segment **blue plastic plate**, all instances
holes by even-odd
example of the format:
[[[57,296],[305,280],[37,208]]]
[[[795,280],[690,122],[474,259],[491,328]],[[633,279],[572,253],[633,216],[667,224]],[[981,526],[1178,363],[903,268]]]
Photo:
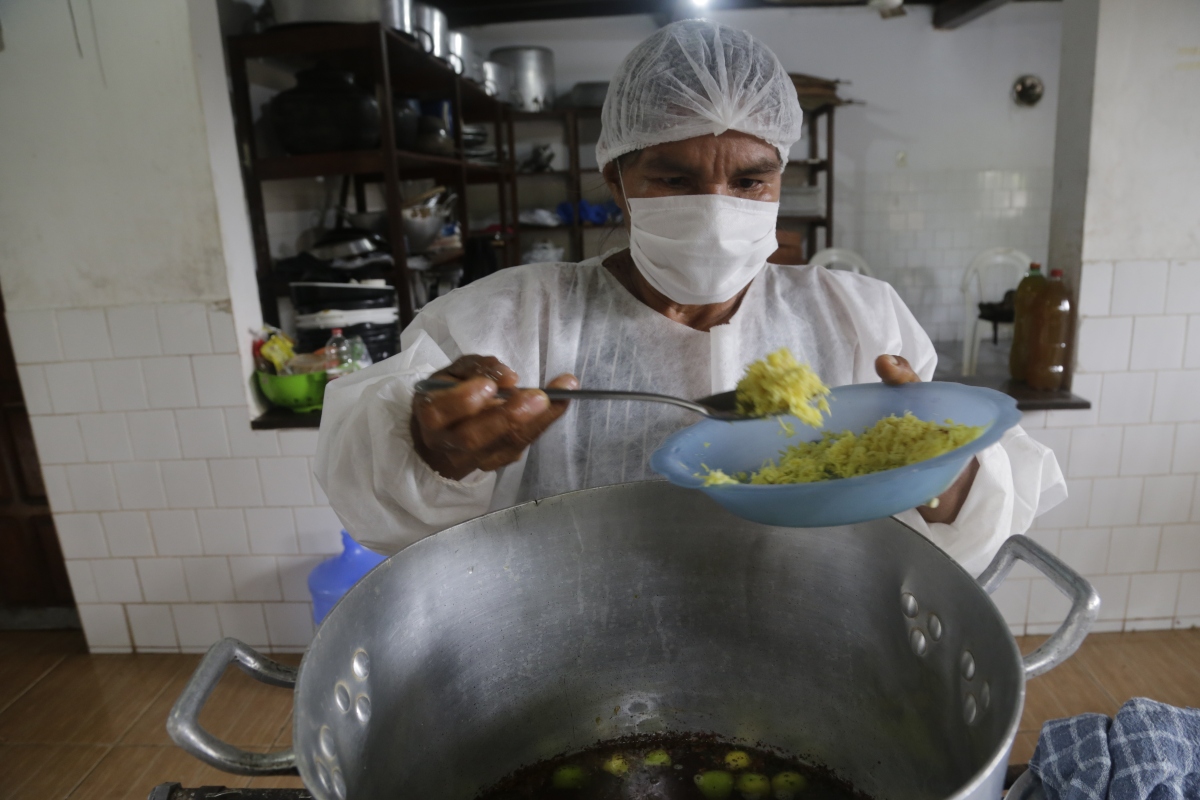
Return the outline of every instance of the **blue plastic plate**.
[[[875,383],[844,386],[833,389],[829,398],[831,411],[822,430],[810,428],[791,417],[784,417],[796,428],[794,437],[785,437],[778,419],[726,422],[706,420],[671,435],[651,457],[650,467],[676,485],[701,490],[737,516],[769,525],[793,527],[838,526],[886,517],[928,502],[948,488],[971,457],[991,445],[1022,418],[1014,399],[995,390],[944,382],[927,382],[893,386]],[[824,430],[860,432],[890,414],[903,415],[907,410],[923,420],[940,422],[950,418],[957,423],[986,427],[978,439],[943,455],[905,467],[857,477],[804,484],[702,486],[703,465],[731,474],[758,470],[766,460],[775,459],[787,445],[820,438]]]

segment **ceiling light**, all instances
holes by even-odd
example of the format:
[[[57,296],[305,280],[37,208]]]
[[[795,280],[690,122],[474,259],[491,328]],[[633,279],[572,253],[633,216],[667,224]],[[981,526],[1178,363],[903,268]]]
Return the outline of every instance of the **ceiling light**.
[[[692,0],[693,5],[700,8],[704,8],[708,6],[708,0]]]

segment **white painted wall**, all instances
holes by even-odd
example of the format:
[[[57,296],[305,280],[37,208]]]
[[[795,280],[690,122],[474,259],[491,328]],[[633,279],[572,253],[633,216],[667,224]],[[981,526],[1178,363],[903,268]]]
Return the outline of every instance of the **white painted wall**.
[[[229,298],[203,117],[199,103],[185,3],[138,0],[63,3],[6,2],[1,5],[6,49],[0,53],[0,144],[0,280],[9,310],[85,307],[184,300],[224,300]]]
[[[714,11],[707,17],[746,30],[772,48],[787,70],[852,81],[844,93],[867,103],[863,107],[843,110],[837,135],[839,169],[892,170],[896,149],[906,150],[912,169],[1047,167],[1052,164],[1055,91],[1058,65],[1060,2],[1031,2],[1008,5],[954,32],[933,30],[930,7],[913,6],[905,17],[882,21],[877,13],[861,7]],[[628,51],[657,28],[649,15],[482,26],[471,30],[483,49],[510,44],[540,44],[555,51],[556,83],[561,93],[580,81],[608,80]],[[1039,74],[1048,82],[1049,95],[1034,109],[1017,108],[1007,97],[1014,78],[1025,73]]]
[[[338,521],[311,476],[316,431],[254,432],[249,429],[247,329],[260,322],[252,249],[230,113],[216,4],[213,0],[89,2],[0,2],[6,45],[0,56],[0,272],[10,332],[49,500],[87,640],[92,651],[202,651],[224,634],[273,650],[303,649],[313,632],[305,578],[317,561],[340,548]],[[74,7],[80,50],[68,11]]]
[[[1152,3],[1104,0],[1097,47],[1096,76],[1084,256],[1086,260],[1134,259],[1167,255],[1178,258],[1200,259],[1200,112],[1200,4],[1186,0],[1156,0]]]
[[[1044,262],[1048,235],[1061,19],[1061,2],[1012,3],[954,32],[933,30],[928,6],[912,7],[904,18],[885,20],[864,7],[779,9],[713,12],[712,19],[748,30],[774,50],[788,70],[850,81],[843,93],[865,104],[838,109],[836,130],[835,244],[862,252],[877,275],[892,282],[934,339],[953,340],[961,335],[963,302],[959,288],[964,267],[980,250],[996,246],[1015,247]],[[649,15],[486,26],[472,29],[483,49],[510,44],[540,44],[554,49],[558,90],[566,91],[578,81],[608,80],[627,51],[656,29]],[[1014,79],[1027,72],[1041,76],[1047,87],[1046,97],[1035,109],[1017,107],[1008,96]]]
[[[1200,342],[1200,143],[1200,5],[1191,0],[1064,0],[1067,23],[1096,29],[1094,54],[1068,30],[1063,69],[1081,80],[1091,73],[1092,107],[1070,102],[1060,108],[1060,124],[1076,132],[1076,140],[1059,138],[1063,164],[1056,165],[1056,183],[1080,180],[1074,156],[1090,150],[1085,187],[1075,186],[1055,223],[1054,252],[1083,259],[1065,266],[1080,268],[1076,393],[1093,400],[1093,409],[1026,416],[1031,435],[1053,448],[1068,478],[1069,500],[1036,521],[1034,535],[1089,578],[1102,596],[1099,631],[1200,626]],[[1019,577],[1005,593],[1005,609],[1010,622],[1033,633],[1049,632],[1065,609],[1065,602],[1047,581],[1035,577],[1024,588]]]

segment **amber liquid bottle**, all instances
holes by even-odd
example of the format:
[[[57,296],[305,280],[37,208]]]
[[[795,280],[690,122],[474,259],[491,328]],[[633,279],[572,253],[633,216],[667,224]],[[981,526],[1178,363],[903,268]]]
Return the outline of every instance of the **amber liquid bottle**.
[[[1062,269],[1052,269],[1049,277],[1033,302],[1032,326],[1029,331],[1028,346],[1028,357],[1025,381],[1031,388],[1048,391],[1061,389],[1064,384],[1066,361],[1072,334],[1073,309],[1069,292],[1062,278]]]
[[[1046,282],[1045,278],[1041,271],[1041,264],[1031,262],[1029,272],[1019,283],[1014,303],[1014,332],[1009,361],[1010,377],[1016,381],[1025,381],[1028,359],[1029,332],[1032,320],[1033,303],[1037,295]]]

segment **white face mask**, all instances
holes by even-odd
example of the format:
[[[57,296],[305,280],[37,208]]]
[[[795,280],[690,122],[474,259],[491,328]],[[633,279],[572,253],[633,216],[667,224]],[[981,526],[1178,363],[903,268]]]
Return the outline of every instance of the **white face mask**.
[[[669,299],[682,304],[712,304],[727,301],[749,284],[765,266],[766,259],[779,247],[775,235],[779,203],[750,200],[722,195],[706,194],[626,199],[631,215],[630,250],[636,266],[650,284]]]

